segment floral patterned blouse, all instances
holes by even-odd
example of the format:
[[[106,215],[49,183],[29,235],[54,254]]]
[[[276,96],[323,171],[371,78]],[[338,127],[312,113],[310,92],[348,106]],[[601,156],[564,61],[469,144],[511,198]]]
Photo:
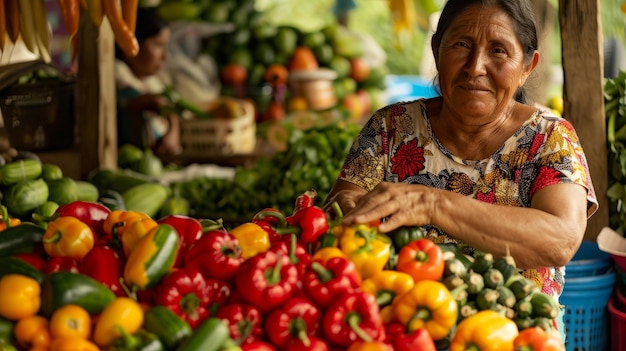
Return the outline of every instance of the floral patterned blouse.
[[[543,187],[559,183],[577,183],[587,188],[587,208],[589,217],[596,211],[598,204],[590,177],[587,163],[577,135],[569,121],[539,109],[489,158],[477,161],[461,159],[446,149],[432,132],[425,106],[425,99],[407,102],[400,102],[387,106],[376,112],[366,124],[349,152],[339,178],[363,187],[369,191],[382,181],[420,184],[451,191],[490,203],[511,206],[530,207],[532,196]],[[523,275],[536,282],[543,292],[559,299],[564,281],[565,267],[548,267],[544,268],[524,270]],[[436,242],[456,242],[456,240],[434,227],[427,227],[429,238]]]

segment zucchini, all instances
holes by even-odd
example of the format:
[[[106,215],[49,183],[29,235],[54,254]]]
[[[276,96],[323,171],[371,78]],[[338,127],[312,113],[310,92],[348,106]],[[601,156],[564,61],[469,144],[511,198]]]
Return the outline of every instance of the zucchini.
[[[179,351],[216,351],[220,350],[230,337],[230,333],[225,321],[216,317],[209,317],[202,322],[195,330],[192,335],[181,344],[176,350]]]
[[[498,270],[494,268],[490,268],[485,272],[483,274],[484,281],[485,283],[485,287],[493,289],[498,289],[499,287],[504,285],[504,278],[501,272]]]
[[[560,309],[560,307],[556,300],[553,297],[541,292],[536,292],[530,295],[530,300],[532,307],[533,317],[541,317],[546,318],[553,319],[557,317]]]
[[[476,296],[476,304],[479,310],[483,310],[492,309],[496,306],[499,295],[498,291],[493,289],[485,288],[479,292]]]
[[[466,284],[465,283],[464,279],[459,276],[452,274],[442,279],[442,283],[445,285],[448,290],[452,290],[464,284]]]
[[[88,181],[76,180],[77,194],[77,200],[81,201],[96,202],[99,197],[99,192],[96,186]]]
[[[459,313],[461,318],[466,318],[471,316],[477,313],[478,309],[475,301],[468,301],[468,302],[461,306],[460,310],[459,308]]]
[[[42,165],[39,161],[31,159],[24,159],[10,162],[0,167],[0,184],[7,185],[13,185],[21,182],[38,178],[42,172]]]
[[[538,289],[537,285],[531,280],[520,275],[519,275],[517,279],[514,279],[506,284],[506,285],[513,293],[517,300],[522,299],[528,296],[532,293],[539,290]]]
[[[472,271],[470,271],[464,276],[464,280],[467,285],[467,290],[469,294],[478,294],[484,287],[484,279],[482,275]]]
[[[47,274],[43,280],[41,298],[41,313],[48,318],[60,307],[70,304],[74,304],[84,308],[91,315],[99,314],[108,304],[115,300],[116,296],[108,287],[96,280],[84,274],[67,271],[60,271]]]
[[[25,261],[15,256],[5,256],[0,258],[0,278],[6,275],[11,274],[20,274],[35,279],[40,285],[43,281],[44,277],[44,273],[40,271]]]
[[[63,177],[60,179],[48,181],[49,193],[48,200],[55,202],[61,206],[78,200],[78,187],[75,180],[69,177]]]
[[[159,305],[154,305],[146,311],[144,318],[143,327],[145,330],[154,334],[159,338],[167,350],[174,349],[185,339],[191,335],[194,332],[188,323],[173,312],[172,310],[165,306]]]
[[[0,233],[0,256],[7,256],[19,253],[31,253],[42,246],[42,239],[45,233],[45,229],[42,227],[30,222],[23,222],[18,225],[7,228]]]
[[[525,298],[519,299],[515,304],[513,308],[515,311],[517,317],[525,318],[527,317],[531,317],[533,313],[533,306],[530,300],[530,298],[526,297]]]
[[[445,259],[444,272],[444,277],[451,275],[461,276],[467,273],[467,267],[455,256],[446,260]]]
[[[513,320],[516,324],[518,328],[520,331],[534,326],[535,325],[535,321],[533,318],[516,316]]]
[[[519,274],[519,270],[517,269],[515,265],[510,264],[505,257],[499,257],[499,258],[495,260],[492,267],[498,270],[502,273],[504,282],[507,282],[511,277],[516,275]]]
[[[499,294],[498,303],[506,307],[511,308],[514,306],[517,301],[512,291],[508,288],[504,286],[500,286],[498,289]]]
[[[480,251],[476,251],[474,255],[474,260],[470,265],[469,269],[479,274],[483,274],[492,267],[494,260],[492,253],[485,253]]]
[[[156,216],[168,197],[168,190],[164,185],[157,183],[145,183],[138,185],[131,188],[122,193],[122,197],[124,201],[127,210],[142,212],[151,217]]]
[[[8,190],[4,194],[4,203],[10,214],[17,216],[24,216],[38,207],[44,204],[48,200],[49,194],[49,189],[47,184],[44,180],[39,178],[40,179],[28,180],[24,181],[10,186]]]
[[[553,327],[552,319],[544,317],[539,317],[534,319],[533,326],[538,327],[546,331],[549,331],[554,330],[554,325]]]

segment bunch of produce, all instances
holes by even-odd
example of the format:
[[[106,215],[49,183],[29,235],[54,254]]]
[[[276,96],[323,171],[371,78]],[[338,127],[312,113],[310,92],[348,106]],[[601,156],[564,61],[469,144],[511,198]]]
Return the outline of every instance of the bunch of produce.
[[[366,43],[363,37],[334,22],[314,30],[304,30],[295,26],[278,24],[256,8],[253,0],[194,2],[178,0],[166,0],[159,5],[160,13],[170,21],[199,21],[220,24],[229,23],[235,26],[233,30],[207,38],[203,44],[203,52],[213,57],[218,67],[223,89],[222,94],[253,99],[260,112],[259,120],[280,120],[291,110],[308,108],[305,100],[296,97],[288,83],[290,73],[297,70],[315,70],[323,68],[335,71],[336,77],[332,83],[339,106],[345,106],[358,118],[383,105],[384,79],[387,72],[384,58],[373,60],[373,55],[366,56]]]
[[[19,0],[14,1],[4,1],[0,2],[0,51],[5,52],[9,45],[7,37],[13,45],[17,42],[20,37],[28,50],[42,58],[46,62],[50,62],[51,58],[50,54],[51,42],[49,33],[44,0]]]
[[[8,226],[0,234],[0,342],[4,348],[66,350],[70,346],[88,350],[434,350],[442,346],[454,351],[476,348],[504,350],[539,349],[550,345],[554,351],[564,348],[550,321],[538,321],[550,317],[557,306],[535,288],[522,288],[519,282],[524,280],[509,258],[490,261],[487,254],[478,252],[471,257],[422,237],[421,229],[404,227],[387,235],[377,231],[377,223],[348,226],[341,224],[341,209],[334,203],[333,216],[316,205],[316,192],[312,190],[297,196],[290,216],[274,208],[261,209],[248,222],[229,228],[214,220],[175,215],[156,218],[137,211],[111,210],[97,202],[77,201],[59,207],[43,226],[25,222]],[[530,305],[511,314],[505,307],[516,305],[489,296],[503,292],[502,287],[509,288],[518,301],[528,299]],[[465,282],[450,289],[446,282],[455,274]],[[504,278],[487,282],[491,268],[499,271]],[[469,313],[461,312],[472,299],[477,307]],[[473,273],[483,277],[485,284],[481,287]],[[518,323],[522,317],[535,322]],[[34,233],[24,240],[25,231]]]
[[[621,71],[617,77],[608,79],[605,82],[604,90],[605,106],[605,112],[607,127],[607,133],[609,181],[607,194],[610,202],[610,227],[623,235],[625,233],[626,213],[626,208],[625,204],[626,196],[626,101],[623,99],[626,94],[626,71]]]

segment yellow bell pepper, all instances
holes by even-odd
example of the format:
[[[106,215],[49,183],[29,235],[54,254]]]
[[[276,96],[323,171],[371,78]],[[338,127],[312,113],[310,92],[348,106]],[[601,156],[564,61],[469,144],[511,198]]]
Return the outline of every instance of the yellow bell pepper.
[[[49,324],[48,320],[44,317],[39,315],[32,315],[19,319],[16,323],[14,329],[15,341],[24,349],[47,348],[49,345],[52,339],[48,328]]]
[[[431,280],[422,280],[415,283],[414,287],[404,294],[396,298],[392,305],[395,318],[406,326],[408,331],[413,331],[422,328],[426,329],[434,340],[440,340],[446,338],[456,323],[458,316],[458,306],[454,297],[446,287],[445,285],[440,282]]]
[[[41,306],[41,288],[39,283],[34,279],[24,275],[16,274],[7,274],[0,279],[0,316],[4,317],[11,320],[18,320],[36,314]]]
[[[347,257],[343,251],[336,247],[325,247],[318,250],[313,254],[312,259],[313,260],[319,260],[325,263],[329,259],[333,257],[342,257],[347,259]]]
[[[144,312],[140,304],[132,298],[124,297],[118,297],[104,308],[95,326],[93,340],[98,346],[105,347],[109,345],[116,339],[122,336],[124,332],[132,334],[138,331],[142,325],[144,318]]]
[[[78,337],[63,337],[53,339],[49,347],[49,351],[65,351],[69,350],[82,351],[98,351],[101,349],[92,342],[88,340]]]
[[[271,245],[268,233],[256,223],[248,222],[249,223],[244,223],[230,230],[229,233],[237,238],[242,250],[242,257],[246,259],[267,251]]]
[[[44,249],[49,256],[54,257],[70,257],[80,261],[93,247],[95,243],[95,237],[92,229],[87,224],[75,217],[71,216],[62,216],[48,223],[47,228],[42,240]]]
[[[74,339],[78,338],[87,339],[91,336],[91,317],[87,311],[83,307],[72,304],[62,306],[55,310],[50,318],[50,333],[54,339],[65,338],[70,338]]]
[[[361,287],[363,291],[376,296],[377,302],[381,310],[381,315],[385,323],[392,321],[393,313],[392,304],[393,300],[402,295],[413,288],[414,282],[412,278],[409,274],[392,270],[383,270],[364,280]]]
[[[462,320],[457,327],[450,344],[449,351],[514,351],[514,341],[519,333],[516,325],[514,321],[501,315],[497,312],[493,310],[482,310],[475,314]]]
[[[121,238],[128,225],[137,220],[145,219],[151,217],[142,212],[129,210],[114,210],[108,215],[103,224],[103,229],[106,238],[113,240],[117,240]]]
[[[136,246],[137,242],[151,230],[159,224],[153,219],[148,217],[144,218],[136,217],[134,220],[124,226],[123,235],[122,233],[121,238],[124,254],[128,257],[133,248]]]
[[[391,254],[391,240],[385,235],[378,232],[377,228],[364,224],[349,226],[344,226],[339,239],[339,247],[356,266],[363,279],[366,279],[383,270],[389,259]]]

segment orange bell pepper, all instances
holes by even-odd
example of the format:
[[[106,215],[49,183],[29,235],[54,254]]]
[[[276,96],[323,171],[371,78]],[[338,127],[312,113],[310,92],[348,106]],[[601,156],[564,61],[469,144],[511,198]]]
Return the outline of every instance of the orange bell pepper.
[[[539,327],[531,327],[526,329],[521,330],[513,343],[515,351],[565,351],[565,347],[563,342],[559,333],[555,331],[547,331]]]
[[[103,237],[104,241],[115,244],[118,244],[123,233],[127,228],[126,226],[135,221],[146,218],[150,218],[146,213],[129,210],[114,210],[106,218],[103,223],[104,236]]]
[[[13,320],[17,320],[34,315],[38,312],[41,305],[41,288],[37,280],[20,274],[8,274],[0,278],[0,316]]]
[[[15,323],[14,334],[16,342],[24,349],[45,348],[49,346],[52,339],[48,328],[49,324],[48,320],[44,317],[39,315],[32,315],[20,319]]]
[[[79,337],[63,337],[53,339],[49,346],[48,351],[65,351],[69,350],[82,351],[99,351],[100,349],[97,345],[90,341]]]
[[[412,276],[415,281],[424,280],[440,280],[444,272],[445,264],[441,248],[429,239],[418,239],[407,244],[403,247],[398,254],[398,260],[396,266],[396,270],[407,273]]]
[[[77,305],[69,304],[70,305],[65,305],[55,310],[50,319],[50,333],[54,339],[65,338],[78,339],[76,338],[87,339],[91,336],[91,317],[85,309]]]
[[[84,256],[92,249],[95,243],[95,237],[91,228],[86,224],[77,218],[70,216],[63,216],[55,219],[49,223],[42,240],[44,249],[49,256],[54,257],[69,257],[81,261]]]
[[[132,298],[124,297],[118,297],[105,307],[98,319],[95,326],[93,337],[94,342],[101,347],[105,347],[109,345],[116,339],[122,336],[123,333],[132,334],[138,331],[142,325],[144,318],[144,313],[140,304]]]

